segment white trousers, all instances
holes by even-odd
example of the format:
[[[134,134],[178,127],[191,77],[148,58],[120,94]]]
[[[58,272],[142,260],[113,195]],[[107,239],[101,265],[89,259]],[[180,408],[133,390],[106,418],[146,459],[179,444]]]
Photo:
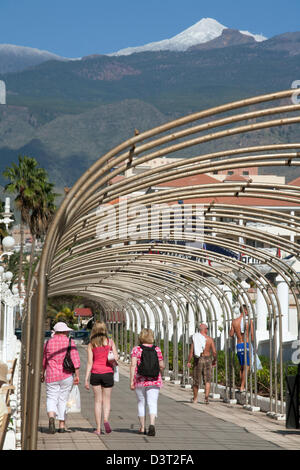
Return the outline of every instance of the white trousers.
[[[135,389],[138,401],[138,417],[145,417],[145,407],[147,403],[148,409],[150,415],[155,415],[157,418],[157,405],[159,394],[160,388],[156,386],[151,386],[147,387],[136,387]]]
[[[66,404],[73,384],[73,375],[63,380],[55,382],[46,383],[46,400],[47,412],[54,412],[58,420],[65,421]]]

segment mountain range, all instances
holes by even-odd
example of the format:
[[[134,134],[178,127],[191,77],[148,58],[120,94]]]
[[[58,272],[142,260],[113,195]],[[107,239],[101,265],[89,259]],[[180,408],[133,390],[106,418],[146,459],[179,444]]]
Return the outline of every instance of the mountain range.
[[[184,115],[223,103],[263,93],[290,88],[292,82],[300,78],[300,32],[286,33],[267,39],[263,36],[228,28],[211,19],[203,19],[192,27],[168,40],[156,43],[154,50],[145,45],[130,51],[119,51],[112,55],[96,54],[78,59],[70,59],[34,52],[32,58],[40,63],[30,63],[29,53],[12,54],[13,49],[5,48],[16,59],[8,61],[0,45],[0,80],[5,80],[7,91],[7,105],[0,105],[0,172],[21,154],[33,156],[47,169],[58,187],[69,186],[101,155],[132,135],[136,127],[142,131]],[[267,143],[299,140],[298,126],[292,125],[228,140],[226,146],[249,144],[259,141]],[[284,174],[292,180],[294,168],[287,168]],[[202,146],[198,151],[208,151],[212,147],[209,143]],[[177,156],[189,157],[193,151],[187,151]],[[213,148],[222,148],[224,143],[216,142]],[[168,43],[169,49],[163,50]],[[5,182],[0,177],[0,184]]]
[[[149,51],[160,51],[164,50],[175,51],[186,51],[191,47],[200,44],[206,43],[219,37],[228,28],[212,18],[203,18],[194,25],[171,38],[137,47],[131,47],[123,49],[111,55],[128,55],[135,53]],[[239,31],[240,34],[244,36],[253,38],[257,42],[263,41],[267,39],[265,36],[253,34],[247,31]]]
[[[171,38],[137,47],[129,47],[108,55],[113,56],[129,55],[133,53],[149,51],[160,51],[164,50],[175,51],[185,51],[195,45],[206,43],[222,35],[228,28],[212,18],[204,18],[189,28]],[[54,54],[50,52],[33,48],[8,44],[0,44],[0,73],[5,73],[23,70],[29,67],[34,66],[49,60],[58,60],[62,61],[75,60],[80,60],[83,58],[71,59]],[[247,31],[238,31],[246,38],[252,38],[258,42],[268,39],[262,35],[254,34]]]

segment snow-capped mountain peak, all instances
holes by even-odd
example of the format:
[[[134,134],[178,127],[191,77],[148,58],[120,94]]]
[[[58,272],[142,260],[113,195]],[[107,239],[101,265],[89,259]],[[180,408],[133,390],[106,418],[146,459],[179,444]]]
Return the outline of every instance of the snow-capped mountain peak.
[[[226,27],[214,19],[210,18],[202,18],[200,21],[178,34],[171,38],[156,42],[149,43],[143,46],[133,47],[129,47],[118,51],[118,52],[108,55],[113,55],[117,56],[122,55],[129,55],[137,52],[166,50],[175,51],[184,51],[195,45],[210,41],[220,36]],[[239,31],[243,34],[252,36],[257,41],[262,41],[266,39],[265,36],[253,34],[247,31]]]

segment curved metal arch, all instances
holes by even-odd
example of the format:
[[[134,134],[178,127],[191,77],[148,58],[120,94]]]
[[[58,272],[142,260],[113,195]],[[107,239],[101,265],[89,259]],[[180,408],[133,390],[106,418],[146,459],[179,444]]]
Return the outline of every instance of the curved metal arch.
[[[276,194],[271,196],[274,192],[267,189],[275,185],[260,185],[249,183],[242,183],[227,184],[218,183],[218,188],[221,192],[216,193],[226,197],[238,194],[249,197],[260,198],[262,197],[270,199],[287,201],[287,195],[289,196],[293,195],[292,191],[293,189],[296,199],[288,198],[292,202],[299,203],[298,194],[299,196],[299,187],[284,185],[276,185],[286,190],[283,192],[276,191]],[[176,198],[178,195],[178,191],[183,195],[185,195],[186,191],[193,191],[191,197],[195,198],[195,190],[200,191],[199,196],[204,198],[212,195],[208,191],[207,195],[203,190],[207,188],[210,188],[215,191],[215,185],[197,185],[199,186],[188,187],[177,189],[162,190],[157,196],[139,196],[129,200],[129,204],[131,204],[145,201],[146,203],[156,201],[159,196],[159,200],[171,194]],[[70,241],[74,242],[74,238],[76,241],[76,231],[82,230],[77,223],[77,227],[71,227]],[[252,186],[254,189],[257,187],[265,191],[265,193],[256,195],[250,192],[249,194],[245,191],[251,191]],[[62,244],[59,249],[63,249],[65,245],[63,241],[66,238],[62,237],[63,246]],[[92,213],[85,217],[93,218]],[[233,193],[235,194],[229,193],[229,188]],[[89,226],[93,227],[93,225],[89,222]],[[166,199],[166,202],[170,202],[171,200]],[[69,233],[66,230],[65,236]],[[225,194],[227,190],[229,194]],[[83,218],[83,223],[86,223]],[[189,193],[185,196],[188,197]],[[297,232],[297,227],[295,227],[295,228]]]
[[[95,194],[91,191],[91,197],[87,200],[87,204],[80,207],[76,213],[76,221],[85,213],[91,210],[101,204],[110,202],[117,197],[127,194],[129,189],[133,189],[135,191],[149,187],[151,183],[158,184],[176,179],[212,171],[243,167],[247,161],[247,166],[281,166],[285,165],[294,166],[299,166],[300,162],[295,162],[294,159],[300,157],[299,152],[276,154],[256,155],[251,157],[247,155],[234,159],[222,160],[213,163],[207,159],[219,158],[225,154],[226,156],[235,155],[246,150],[250,153],[260,150],[268,150],[271,146],[263,146],[259,147],[253,147],[232,149],[232,151],[211,153],[187,159],[189,163],[180,161],[176,164],[165,164],[159,171],[159,176],[156,176],[158,169],[144,171],[138,175],[138,179],[135,175],[125,180],[110,184],[101,189]],[[107,175],[102,184],[105,184],[113,178],[113,175],[118,176],[128,167],[124,166]],[[155,153],[151,158],[147,157],[147,161],[158,157]],[[291,149],[291,144],[287,144],[282,148]],[[292,148],[298,148],[300,143],[294,143]],[[143,163],[139,158],[135,166],[139,165]],[[198,161],[193,171],[193,161]],[[180,169],[188,164],[188,169]],[[201,165],[198,163],[202,161],[206,162]],[[175,166],[175,170],[168,171]],[[277,160],[282,157],[285,160]],[[133,161],[131,167],[135,165]],[[122,186],[125,188],[121,191]]]
[[[36,329],[37,333],[35,346],[36,356],[34,360],[34,369],[38,372],[41,360],[43,306],[47,284],[45,276],[49,277],[49,282],[52,274],[52,263],[58,252],[57,248],[63,235],[72,225],[79,213],[77,208],[87,209],[85,203],[93,192],[100,189],[110,168],[123,161],[130,160],[139,153],[159,145],[163,142],[159,139],[154,142],[141,145],[137,150],[135,147],[137,143],[154,136],[182,125],[188,124],[202,118],[257,103],[261,103],[290,96],[295,90],[290,90],[282,92],[256,97],[222,106],[189,116],[152,130],[130,139],[106,154],[87,172],[80,179],[72,189],[63,202],[49,231],[45,244],[45,248],[40,261],[38,277],[39,285],[36,301],[37,310],[36,319]],[[249,125],[232,128],[227,131],[216,132],[169,147],[174,152],[179,150],[181,145],[185,148],[203,142],[226,136],[273,126],[300,122],[300,117],[279,119],[261,122],[254,125]],[[288,197],[290,201],[297,200],[298,194],[293,187],[289,192],[280,191],[274,196],[272,191],[268,194],[268,188],[253,187],[255,197],[266,197],[272,200]],[[33,375],[33,388],[36,392],[39,387],[39,379],[36,372]],[[31,417],[32,423],[37,422],[37,407],[33,407]],[[36,432],[33,432],[29,440],[32,449],[36,440]],[[139,159],[139,163],[152,158],[149,154]],[[267,261],[274,266],[279,265],[271,259]],[[148,293],[145,285],[143,286],[142,292]],[[103,299],[109,301],[104,290]],[[127,148],[129,150],[118,156],[116,156]],[[179,265],[187,266],[182,260]],[[184,190],[177,194],[185,195]],[[88,182],[90,190],[86,191]],[[237,186],[232,185],[231,190]],[[223,194],[220,190],[217,194]],[[204,284],[208,281],[202,280]],[[123,294],[121,298],[124,303]],[[298,247],[293,247],[294,251]]]
[[[173,163],[163,165],[158,182],[156,176],[157,172],[157,168],[148,170],[120,181],[111,183],[109,186],[101,190],[88,201],[90,205],[85,208],[89,210],[102,198],[101,196],[106,195],[102,202],[109,202],[120,195],[120,188],[125,187],[127,191],[131,189],[135,191],[138,187],[135,183],[139,181],[139,189],[151,186],[152,181],[156,184],[174,180],[171,177],[181,178],[221,170],[236,168],[240,168],[247,161],[247,167],[272,164],[272,166],[276,166],[276,159],[283,158],[287,160],[278,162],[281,166],[285,163],[293,167],[294,163],[293,159],[300,157],[299,152],[295,152],[272,154],[261,154],[253,156],[248,155],[251,151],[256,152],[261,149],[265,150],[274,149],[275,146],[263,146],[243,149],[240,148],[222,152],[211,153],[197,157],[193,157]],[[248,152],[246,156],[237,158],[232,158],[228,160],[220,160],[212,163],[212,159],[226,156],[235,155],[247,150]],[[291,145],[287,144],[279,147],[289,149]],[[293,147],[300,148],[300,144],[295,143]],[[188,170],[183,168],[188,165]],[[166,180],[164,175],[169,176]],[[204,160],[204,163],[198,163]],[[140,182],[142,177],[143,183]]]
[[[275,211],[268,211],[264,209],[261,209],[261,213],[266,217],[266,220],[272,220],[272,224],[275,224],[275,226],[279,226],[287,227],[283,224],[282,219],[283,215],[284,215],[289,227],[290,227],[296,232],[300,231],[297,227],[293,226],[300,218],[282,213],[276,214]],[[95,236],[96,231],[97,221],[93,222],[94,216],[89,215],[90,219],[92,219],[89,224],[90,229],[81,231],[83,234],[80,238],[85,237],[88,239]],[[214,214],[218,215],[218,204],[214,203],[213,205],[210,204],[207,209],[203,209],[206,216],[211,216]],[[250,209],[243,206],[233,206],[232,211],[239,209],[241,212],[240,216],[244,220],[243,210],[249,214]],[[57,263],[61,262],[62,256],[66,256],[66,251],[55,260],[54,260],[53,264],[54,268]],[[70,246],[68,243],[72,241],[70,237],[69,241],[65,242],[60,248],[60,251]],[[247,216],[247,220],[253,221],[257,220],[256,218]],[[101,242],[97,242],[96,246],[101,246],[105,244],[105,241]],[[238,218],[234,212],[231,217]],[[256,214],[257,214],[257,210],[251,210]],[[206,207],[206,204],[203,204],[204,208]],[[281,224],[279,223],[280,219],[281,215]],[[213,213],[211,212],[213,207]],[[230,216],[230,210],[228,214]],[[243,227],[244,231],[245,229],[244,225]],[[94,242],[95,245],[95,239]]]
[[[211,255],[209,256],[213,259],[216,259],[218,262],[219,257],[217,256]],[[216,276],[218,276],[218,272],[213,271],[215,272],[212,273]],[[249,270],[248,275],[249,273],[249,277],[251,277],[251,270]],[[205,267],[204,270],[210,270],[210,268]],[[81,274],[83,270],[83,267],[81,264]],[[245,269],[245,267],[246,266],[242,265],[243,269]],[[168,248],[164,246],[163,249]],[[259,273],[259,276],[261,276],[261,273]],[[247,272],[248,270],[250,268],[247,268]],[[197,250],[200,251],[204,251],[202,250]],[[230,262],[229,259],[228,262]],[[201,270],[203,268],[202,266]],[[79,281],[82,282],[82,281],[83,280]],[[224,258],[223,261],[224,263]],[[232,265],[232,262],[231,263]]]
[[[265,241],[264,239],[264,241],[270,243],[268,244],[273,244],[270,242],[270,238],[268,236]],[[277,241],[277,245],[279,243],[280,237],[278,237]],[[244,228],[243,226],[243,231],[242,230],[241,234],[245,234],[242,232],[246,230]],[[290,251],[291,252],[292,250],[287,247],[286,249]],[[254,236],[255,236],[256,239],[257,237],[257,231]],[[261,233],[260,234],[259,232],[260,236],[262,236]],[[285,247],[283,244],[282,247]],[[253,233],[253,230],[252,231]],[[289,245],[290,247],[290,244]]]
[[[280,304],[278,304],[279,306],[280,309]],[[250,303],[250,305],[251,305],[251,304]]]
[[[96,169],[112,156],[112,155],[117,153],[123,148],[129,145],[135,145],[135,143],[159,132],[163,132],[168,129],[174,127],[174,123],[170,123],[169,125],[162,126],[153,131],[150,131],[127,141],[123,144],[107,154],[95,164],[93,166],[78,182],[79,186],[88,176],[90,179],[90,184],[94,181],[98,179],[99,176]],[[245,100],[228,105],[223,106],[215,108],[202,113],[198,113],[197,116],[188,117],[183,120],[179,120],[175,121],[175,125],[193,121],[197,118],[213,114],[217,112],[221,112],[225,111],[229,109],[234,109],[238,107],[274,99],[279,99],[284,96],[289,96],[293,93],[289,90],[287,91],[278,93],[271,95],[266,95],[262,97],[257,97],[254,99]],[[75,195],[70,192],[70,196],[66,198],[71,208],[73,202],[69,199]],[[104,167],[99,171],[100,175],[105,172]],[[54,241],[56,237],[51,237],[51,246]],[[80,191],[76,196],[81,195]],[[79,187],[79,191],[83,188]],[[93,171],[95,172],[91,175]],[[115,164],[117,163],[115,160]]]
[[[164,149],[159,151],[154,152],[152,155],[144,157],[139,159],[140,163],[159,157],[187,148],[191,146],[202,144],[209,141],[218,139],[246,132],[272,127],[294,124],[300,122],[300,117],[295,117],[291,118],[286,118],[263,122],[254,124],[246,125],[223,131],[217,132],[193,139],[184,142],[180,144],[174,145],[168,149]],[[83,203],[96,188],[90,187],[92,188],[88,191],[83,199]],[[74,207],[70,214],[71,218],[79,208]],[[127,159],[124,155],[123,160]],[[119,161],[119,158],[115,159]],[[110,178],[112,177],[110,174]]]
[[[287,271],[288,276],[295,276],[295,280],[298,277],[297,273],[293,272],[293,268],[288,267],[288,269],[282,261],[271,256],[266,254],[260,250],[251,248],[251,251],[247,248],[242,248],[243,252],[250,255],[262,260],[264,263],[269,264],[271,268],[278,272]],[[165,250],[169,248],[171,252],[171,250],[184,253],[181,249],[176,246],[176,250],[173,246],[153,244],[152,245],[153,248],[157,248]],[[197,249],[198,250],[194,249],[194,254],[208,256],[213,259],[215,255],[210,252],[209,253],[205,251]],[[230,245],[239,252],[239,246],[232,241],[230,241]],[[120,254],[118,255],[117,253],[125,249],[123,248],[117,248],[114,250],[120,261]],[[230,246],[219,240],[218,241],[220,245],[228,248]],[[245,264],[240,264],[241,268],[245,269]],[[226,258],[224,257],[221,259],[226,262]],[[126,251],[129,251],[129,247],[126,247]],[[82,269],[84,266],[80,262]],[[65,276],[65,272],[61,275]],[[139,249],[134,247],[134,250]],[[143,249],[144,245],[140,248]],[[91,266],[89,263],[89,269]],[[142,256],[145,258],[146,255]],[[102,265],[103,267],[103,260]],[[150,256],[153,257],[153,255]]]
[[[144,181],[143,173],[139,174],[138,184],[135,184],[136,179],[131,185],[125,184],[127,178],[123,183],[124,189],[120,191],[121,182],[115,183],[109,186],[110,190],[102,191],[107,196],[102,198],[97,194],[95,197],[95,201],[81,211],[77,213],[77,217],[70,229],[70,231],[77,221],[87,210],[91,210],[98,206],[96,204],[101,198],[101,204],[108,204],[116,198],[127,195],[130,189],[135,192],[147,188],[152,185],[156,186],[176,179],[184,178],[209,172],[231,169],[236,169],[244,167],[246,162],[247,167],[270,166],[281,166],[285,165],[294,166],[299,166],[300,162],[291,162],[292,158],[300,158],[300,153],[284,153],[286,154],[270,155],[265,155],[263,161],[259,162],[259,156],[252,157],[246,156],[236,159],[227,160],[225,164],[222,160],[217,164],[212,165],[210,162],[200,168],[198,164],[194,171],[189,165],[188,170],[181,171],[177,169],[171,172],[167,171],[161,171],[165,168],[163,166],[158,177],[156,172],[152,171],[154,175],[150,180],[149,178]],[[276,159],[284,157],[284,160],[277,161]],[[223,183],[220,180],[219,185],[221,189]],[[114,189],[114,185],[118,186],[118,188]],[[179,164],[178,163],[176,168],[178,168]]]

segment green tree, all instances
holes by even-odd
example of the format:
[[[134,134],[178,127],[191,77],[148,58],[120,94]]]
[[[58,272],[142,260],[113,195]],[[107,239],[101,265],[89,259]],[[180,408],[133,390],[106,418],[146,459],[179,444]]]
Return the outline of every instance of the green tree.
[[[0,224],[0,241],[2,245],[2,239],[8,235],[5,224]],[[4,205],[0,200],[0,213],[1,215],[4,211]]]
[[[47,306],[46,316],[49,322],[50,319],[50,327],[51,327],[60,320],[68,324],[69,327],[73,327],[77,321],[74,314],[76,308],[82,308],[85,306],[82,302],[81,297],[75,297],[60,296],[49,299]]]
[[[37,161],[33,158],[26,156],[18,156],[18,164],[14,163],[3,172],[3,176],[10,181],[5,187],[6,192],[16,195],[14,203],[15,207],[20,213],[21,217],[20,230],[20,235],[21,239],[20,244],[19,268],[18,281],[19,290],[21,293],[21,284],[23,275],[24,241],[24,224],[30,227],[33,237],[33,254],[31,262],[31,271],[34,257],[35,242],[36,238],[44,234],[48,227],[50,216],[54,214],[55,209],[54,200],[56,195],[52,191],[53,185],[48,182],[48,177],[46,171],[38,166]]]
[[[24,226],[25,224],[29,225],[30,213],[32,209],[33,200],[39,187],[39,183],[45,176],[45,170],[39,169],[37,162],[35,159],[25,156],[18,156],[18,164],[14,163],[3,172],[3,176],[9,180],[9,183],[4,187],[6,192],[16,195],[14,203],[16,208],[20,213],[21,217],[20,228],[20,260],[18,280],[19,292],[21,292],[21,285],[23,274],[23,262],[24,240]]]
[[[46,180],[41,178],[40,183],[40,187],[32,201],[32,209],[29,221],[29,226],[32,237],[31,253],[30,257],[28,278],[27,287],[27,293],[29,289],[32,277],[33,267],[34,269],[36,240],[41,239],[45,236],[56,211],[55,199],[58,195],[53,192],[54,185]]]

